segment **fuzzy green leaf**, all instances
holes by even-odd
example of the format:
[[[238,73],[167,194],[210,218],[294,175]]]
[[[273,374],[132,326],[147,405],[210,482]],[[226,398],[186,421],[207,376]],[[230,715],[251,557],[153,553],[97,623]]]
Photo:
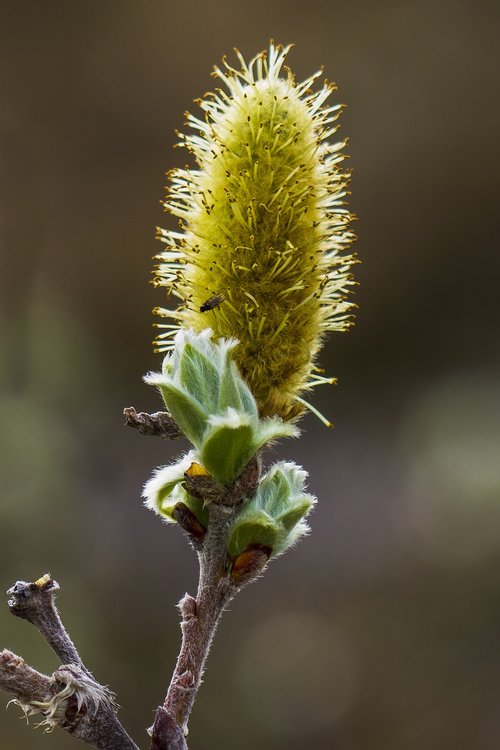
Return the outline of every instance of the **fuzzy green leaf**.
[[[194,497],[187,493],[184,487],[179,483],[173,489],[169,495],[165,495],[162,501],[159,505],[159,513],[169,522],[176,523],[176,519],[172,515],[175,508],[179,503],[185,504],[202,525],[207,529],[208,523],[208,510],[204,506],[202,500]]]
[[[282,421],[280,418],[276,417],[259,421],[258,430],[256,437],[256,449],[259,449],[270,442],[281,437],[297,437],[300,433],[299,429],[294,425],[290,423]]]
[[[202,500],[191,495],[182,488],[184,492],[184,497],[182,501],[193,513],[201,524],[207,529],[209,521],[208,507],[204,505]]]
[[[294,499],[294,504],[289,510],[279,515],[279,520],[286,530],[289,533],[297,524],[300,521],[307,515],[315,503],[315,498],[310,495],[305,495]]]
[[[290,500],[291,494],[289,484],[286,477],[279,464],[265,476],[261,483],[256,499],[262,507],[274,517],[287,510],[290,505]]]
[[[180,484],[174,486],[168,494],[164,493],[158,504],[158,510],[160,515],[162,515],[167,522],[172,523],[176,522],[172,515],[174,509],[177,503],[184,501],[184,495],[186,494]]]
[[[240,553],[243,545],[259,544],[270,547],[272,555],[280,554],[290,547],[302,536],[308,532],[308,526],[304,519],[316,501],[315,497],[304,492],[306,472],[291,462],[277,462],[262,479],[254,495],[243,507],[233,524],[230,534],[231,549],[237,547]],[[268,536],[266,541],[263,540],[263,533],[259,536],[253,528],[255,526],[264,527]]]
[[[263,511],[256,510],[250,514],[245,512],[236,519],[230,533],[228,541],[228,552],[231,557],[235,557],[253,545],[258,545],[272,549],[277,545],[279,534],[279,526],[268,514]]]
[[[192,463],[200,460],[198,456],[194,451],[190,451],[175,464],[163,467],[156,470],[151,478],[146,484],[143,491],[143,496],[145,500],[145,505],[160,515],[167,521],[172,523],[176,522],[172,515],[175,507],[179,503],[184,503],[206,529],[208,522],[208,510],[203,506],[203,501],[190,495],[183,486],[184,475]]]
[[[184,346],[180,360],[179,379],[183,389],[198,401],[207,413],[213,413],[217,407],[220,379],[220,372],[214,364],[192,344],[187,342]]]
[[[196,400],[190,394],[170,383],[160,384],[160,388],[165,404],[182,431],[196,447],[200,446],[206,428],[207,414]]]
[[[258,417],[258,410],[257,403],[250,389],[239,373],[238,369],[235,362],[231,362],[230,368],[233,374],[239,392],[239,396],[244,410],[246,413],[252,415],[256,420]]]
[[[232,408],[238,411],[245,411],[238,386],[241,379],[234,366],[225,365],[223,368],[220,381],[220,388],[217,412],[221,413],[226,412],[228,408]]]
[[[288,534],[284,532],[279,535],[276,543],[273,549],[273,555],[276,556],[282,554],[298,542],[301,538],[309,533],[309,525],[304,521],[299,521],[291,530]]]
[[[254,444],[254,429],[247,418],[242,417],[233,409],[224,417],[212,418],[200,450],[202,463],[209,472],[222,484],[230,484],[242,471],[255,453]]]
[[[171,494],[176,486],[184,480],[184,474],[193,462],[199,460],[197,455],[194,451],[190,451],[175,463],[156,469],[153,474],[144,487],[142,495],[145,499],[145,505],[152,510],[157,512],[161,512],[161,506]]]

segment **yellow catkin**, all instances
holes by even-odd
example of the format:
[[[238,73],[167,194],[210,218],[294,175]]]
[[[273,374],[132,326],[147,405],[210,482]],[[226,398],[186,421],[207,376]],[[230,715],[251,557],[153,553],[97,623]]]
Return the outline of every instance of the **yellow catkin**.
[[[320,383],[333,381],[320,375],[315,361],[326,331],[345,331],[352,323],[352,304],[346,299],[353,282],[350,269],[356,258],[348,252],[354,235],[348,230],[352,217],[345,205],[348,175],[342,168],[344,141],[331,143],[342,106],[324,104],[335,87],[327,82],[314,88],[321,71],[299,84],[283,62],[290,48],[271,44],[268,53],[262,52],[247,64],[238,52],[239,71],[223,61],[224,68],[214,68],[214,74],[224,85],[197,102],[203,113],[199,118],[188,113],[189,134],[180,134],[181,142],[193,156],[197,167],[171,170],[165,209],[180,220],[177,231],[159,229],[157,234],[166,247],[157,257],[154,283],[165,288],[180,301],[176,309],[155,308],[162,318],[156,343],[158,351],[169,351],[172,339],[179,328],[212,329],[216,337],[238,338],[235,358],[258,403],[261,416],[279,415],[286,420],[295,419],[306,408],[301,394]]]

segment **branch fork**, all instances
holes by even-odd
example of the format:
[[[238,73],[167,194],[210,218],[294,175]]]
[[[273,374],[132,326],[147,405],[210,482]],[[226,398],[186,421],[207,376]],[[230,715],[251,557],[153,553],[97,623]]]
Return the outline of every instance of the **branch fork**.
[[[55,594],[60,588],[58,584],[48,573],[34,582],[19,581],[6,592],[9,596],[8,607],[13,614],[33,624],[63,663],[50,677],[39,672],[27,665],[21,657],[7,650],[0,652],[0,688],[10,693],[27,717],[38,714],[42,717],[39,725],[50,731],[59,727],[100,750],[139,750],[118,719],[113,693],[105,686],[98,683],[82,661],[75,646],[65,628],[55,604]]]

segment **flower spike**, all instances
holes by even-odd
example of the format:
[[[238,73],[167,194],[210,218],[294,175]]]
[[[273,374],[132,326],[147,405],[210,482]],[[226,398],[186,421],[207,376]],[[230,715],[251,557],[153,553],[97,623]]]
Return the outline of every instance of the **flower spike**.
[[[349,228],[352,217],[345,205],[349,176],[341,167],[345,141],[328,142],[335,132],[342,105],[324,105],[335,87],[329,83],[314,89],[321,70],[299,84],[284,64],[290,48],[271,43],[267,53],[262,52],[247,63],[238,51],[239,70],[226,61],[212,73],[224,86],[198,100],[202,116],[187,115],[188,133],[180,134],[180,143],[193,155],[197,168],[172,169],[164,208],[179,220],[180,229],[159,231],[158,236],[165,247],[158,255],[153,284],[165,287],[180,303],[177,309],[155,309],[161,318],[156,344],[160,352],[171,352],[176,331],[187,327],[199,332],[210,327],[216,339],[238,339],[234,354],[236,365],[256,398],[260,415],[293,420],[309,406],[300,395],[319,383],[315,371],[318,352],[326,332],[347,330],[352,324],[352,305],[346,298],[354,282],[349,269],[357,260],[348,250],[354,237]]]

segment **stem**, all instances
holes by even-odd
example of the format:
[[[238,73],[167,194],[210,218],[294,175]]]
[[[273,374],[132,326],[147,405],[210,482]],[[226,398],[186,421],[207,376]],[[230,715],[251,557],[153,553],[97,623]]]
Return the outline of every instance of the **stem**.
[[[180,602],[182,641],[179,656],[163,706],[158,708],[151,732],[152,738],[151,750],[187,750],[186,739],[189,717],[201,683],[205,665],[220,617],[226,607],[241,587],[259,575],[266,563],[269,555],[260,551],[234,576],[235,561],[231,561],[231,569],[228,563],[227,542],[230,529],[235,516],[240,512],[242,503],[256,490],[260,477],[261,465],[260,456],[256,454],[230,488],[222,486],[210,477],[185,475],[186,487],[192,495],[203,500],[207,507],[209,516],[208,527],[204,536],[189,533],[192,544],[198,555],[200,567],[199,583],[196,598],[186,594]],[[190,525],[184,525],[185,530],[190,531]]]
[[[229,527],[235,511],[233,507],[214,504],[209,507],[209,526],[202,550],[199,554],[200,566],[200,576],[196,599],[186,594],[179,604],[182,615],[182,645],[169,689],[164,704],[164,708],[186,732],[189,718],[202,678],[205,664],[219,620],[225,608],[238,590],[226,573],[226,543]]]
[[[60,590],[59,584],[47,574],[35,582],[29,582],[19,581],[6,592],[9,596],[8,605],[11,613],[35,625],[43,637],[63,663],[71,663],[83,666],[80,656],[63,624],[55,604],[55,593]]]
[[[125,424],[130,427],[136,428],[139,432],[145,435],[156,436],[169,439],[175,439],[181,437],[182,433],[172,417],[168,412],[156,412],[152,414],[142,412],[138,413],[134,407],[126,407],[123,411],[126,420]]]
[[[16,699],[25,703],[32,701],[41,702],[49,700],[52,694],[52,685],[49,677],[38,672],[25,663],[23,659],[5,648],[0,654],[0,689],[10,693]]]

